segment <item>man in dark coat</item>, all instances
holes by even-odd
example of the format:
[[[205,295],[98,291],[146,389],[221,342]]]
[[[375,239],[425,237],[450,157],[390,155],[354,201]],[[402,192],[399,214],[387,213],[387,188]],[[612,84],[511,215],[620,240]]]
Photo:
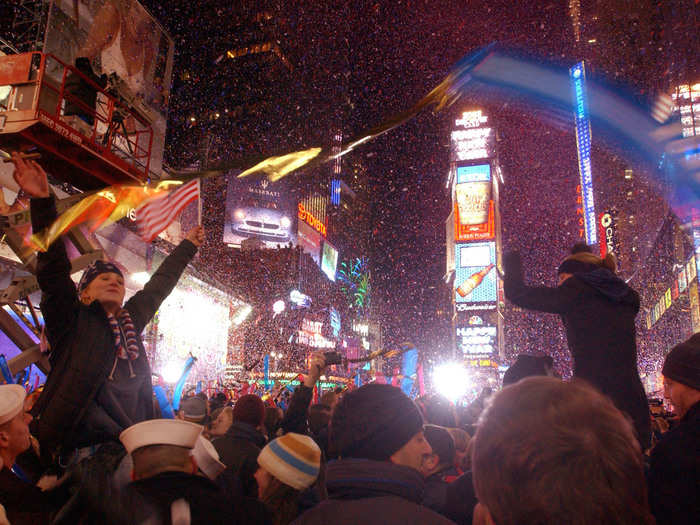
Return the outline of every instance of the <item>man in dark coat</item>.
[[[594,255],[586,245],[576,245],[573,253],[559,266],[559,284],[556,288],[526,286],[523,281],[522,263],[519,253],[511,252],[504,257],[505,274],[504,289],[507,298],[513,303],[523,308],[561,315],[566,330],[568,344],[573,360],[574,377],[586,380],[612,399],[616,406],[631,417],[642,448],[648,449],[651,439],[651,419],[645,393],[638,373],[635,322],[640,306],[639,295],[616,275],[614,258],[610,255],[603,259]]]
[[[447,524],[452,522],[421,505],[424,489],[424,481],[419,468],[432,451],[423,434],[423,421],[419,409],[400,389],[387,385],[369,384],[344,395],[333,413],[330,431],[330,455],[341,459],[329,462],[327,467],[326,482],[329,498],[303,514],[293,524],[311,525],[332,523],[336,525],[374,524],[389,525]]]
[[[26,392],[21,385],[0,385],[0,504],[4,506],[10,523],[17,525],[41,523],[49,523],[54,515],[68,499],[69,495],[65,488],[45,491],[31,483],[15,465],[17,456],[30,448],[29,423],[32,417],[24,408]]]
[[[116,441],[120,432],[131,425],[154,417],[150,368],[140,335],[162,302],[176,285],[180,276],[203,240],[203,230],[197,226],[172,252],[145,286],[122,306],[125,292],[124,277],[118,267],[110,262],[98,261],[86,269],[77,290],[71,278],[71,267],[62,238],[53,243],[45,253],[38,253],[37,279],[42,292],[41,308],[51,349],[49,358],[52,368],[43,391],[32,411],[35,418],[33,432],[38,437],[44,454],[90,447],[109,441]],[[31,214],[33,231],[38,232],[51,225],[57,216],[54,198],[50,197],[46,174],[38,164],[15,156],[15,179],[22,189],[31,195]]]
[[[683,525],[697,524],[700,519],[700,334],[695,334],[689,340],[674,347],[666,357],[663,369],[665,397],[671,400],[677,414],[681,418],[679,425],[667,432],[652,450],[650,461],[649,480],[649,496],[651,507],[658,525]]]
[[[423,461],[421,471],[425,478],[425,489],[423,505],[441,514],[446,515],[448,485],[457,479],[459,473],[454,464],[456,453],[455,442],[446,428],[435,425],[425,425],[424,434],[432,449],[432,454]]]
[[[257,468],[257,457],[267,441],[261,430],[264,419],[265,409],[262,401],[259,396],[248,394],[238,399],[233,408],[233,422],[225,434],[213,440],[212,443],[219,455],[220,461],[226,465],[226,476],[233,476],[239,479],[241,492],[250,497],[257,497],[257,490],[254,475]]]

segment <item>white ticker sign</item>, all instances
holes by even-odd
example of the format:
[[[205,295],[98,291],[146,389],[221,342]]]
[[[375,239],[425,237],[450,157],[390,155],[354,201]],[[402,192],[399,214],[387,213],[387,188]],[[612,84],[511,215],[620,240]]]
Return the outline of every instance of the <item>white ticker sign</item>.
[[[497,327],[493,326],[467,326],[456,328],[457,345],[464,356],[483,356],[490,355],[494,352],[497,335]]]
[[[490,156],[490,147],[492,135],[492,128],[483,126],[488,122],[487,116],[482,114],[481,110],[464,112],[461,118],[455,120],[455,127],[465,129],[456,129],[451,133],[452,147],[456,161],[473,160],[487,158]]]

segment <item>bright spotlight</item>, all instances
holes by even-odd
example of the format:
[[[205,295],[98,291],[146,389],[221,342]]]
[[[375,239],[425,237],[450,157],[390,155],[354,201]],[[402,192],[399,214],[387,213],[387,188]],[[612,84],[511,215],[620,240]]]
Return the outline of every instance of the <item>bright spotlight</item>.
[[[162,376],[165,382],[170,383],[176,383],[180,377],[183,369],[183,365],[174,361],[169,361],[165,366],[162,373]]]
[[[438,393],[453,402],[456,402],[464,396],[472,385],[469,375],[463,365],[459,363],[444,363],[433,368],[433,384]]]
[[[277,315],[281,313],[285,310],[285,302],[282,300],[277,300],[273,305],[272,309],[273,309],[274,314]]]
[[[287,217],[282,217],[280,221],[281,226],[284,228],[288,228],[291,224],[291,220]]]

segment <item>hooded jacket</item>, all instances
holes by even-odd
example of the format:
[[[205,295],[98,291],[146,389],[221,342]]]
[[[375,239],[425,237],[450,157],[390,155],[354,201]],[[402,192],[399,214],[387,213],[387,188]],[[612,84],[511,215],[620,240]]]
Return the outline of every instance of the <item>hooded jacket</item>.
[[[124,422],[112,420],[112,433],[94,434],[95,441],[85,443],[83,437],[94,429],[86,422],[107,421],[106,410],[99,403],[101,397],[109,397],[113,403],[119,401],[112,396],[101,396],[104,384],[116,364],[124,366],[116,356],[114,336],[104,309],[97,300],[86,306],[79,299],[75,285],[70,277],[71,267],[62,239],[51,244],[47,252],[38,254],[37,279],[42,292],[41,308],[51,349],[49,360],[52,368],[47,378],[45,388],[32,410],[33,417],[32,430],[42,444],[42,453],[56,451],[60,447],[68,449],[117,438],[120,431],[137,421]],[[136,333],[140,334],[151,319],[162,302],[171,292],[185,268],[196,252],[196,246],[186,239],[169,255],[144,287],[125,303],[124,307],[129,313],[134,324]],[[137,340],[140,355],[135,361],[127,363],[141,380],[135,383],[136,392],[126,392],[129,402],[139,404],[137,412],[140,420],[153,418],[151,371],[140,336]],[[51,224],[57,215],[54,198],[31,199],[32,226],[34,231],[39,231]]]
[[[257,469],[257,458],[261,450],[266,444],[266,437],[254,427],[247,422],[235,421],[224,435],[211,441],[219,455],[220,461],[226,465],[226,475],[236,477],[243,495],[250,497],[257,497],[257,488],[253,477]]]
[[[506,297],[513,303],[523,308],[557,314],[561,317],[566,330],[568,346],[572,355],[574,377],[586,380],[612,399],[617,407],[631,416],[642,448],[649,448],[651,439],[651,427],[650,414],[646,397],[638,372],[635,319],[640,307],[639,294],[608,269],[600,268],[584,273],[576,273],[556,288],[526,286],[523,281],[522,263],[519,254],[511,253],[504,257],[505,274],[504,289]]]
[[[300,516],[293,524],[300,525],[324,525],[330,523],[337,525],[355,525],[359,523],[366,525],[421,525],[434,524],[438,525],[454,523],[435,512],[421,505],[424,491],[424,482],[422,476],[416,470],[387,462],[352,458],[334,461],[328,464],[326,482],[329,498]]]

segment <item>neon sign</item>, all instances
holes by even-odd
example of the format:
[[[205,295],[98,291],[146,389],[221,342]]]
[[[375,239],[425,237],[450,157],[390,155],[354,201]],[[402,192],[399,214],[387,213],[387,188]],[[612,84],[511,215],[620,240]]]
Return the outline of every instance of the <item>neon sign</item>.
[[[298,207],[298,215],[299,219],[305,222],[314,228],[325,237],[327,233],[326,225],[321,221],[314,216],[310,211],[306,210],[303,204],[299,202]]]
[[[591,160],[591,135],[587,104],[585,93],[585,66],[583,61],[571,67],[570,72],[574,94],[575,125],[579,167],[583,205],[585,234],[587,243],[593,245],[597,243],[597,229],[593,188]]]

